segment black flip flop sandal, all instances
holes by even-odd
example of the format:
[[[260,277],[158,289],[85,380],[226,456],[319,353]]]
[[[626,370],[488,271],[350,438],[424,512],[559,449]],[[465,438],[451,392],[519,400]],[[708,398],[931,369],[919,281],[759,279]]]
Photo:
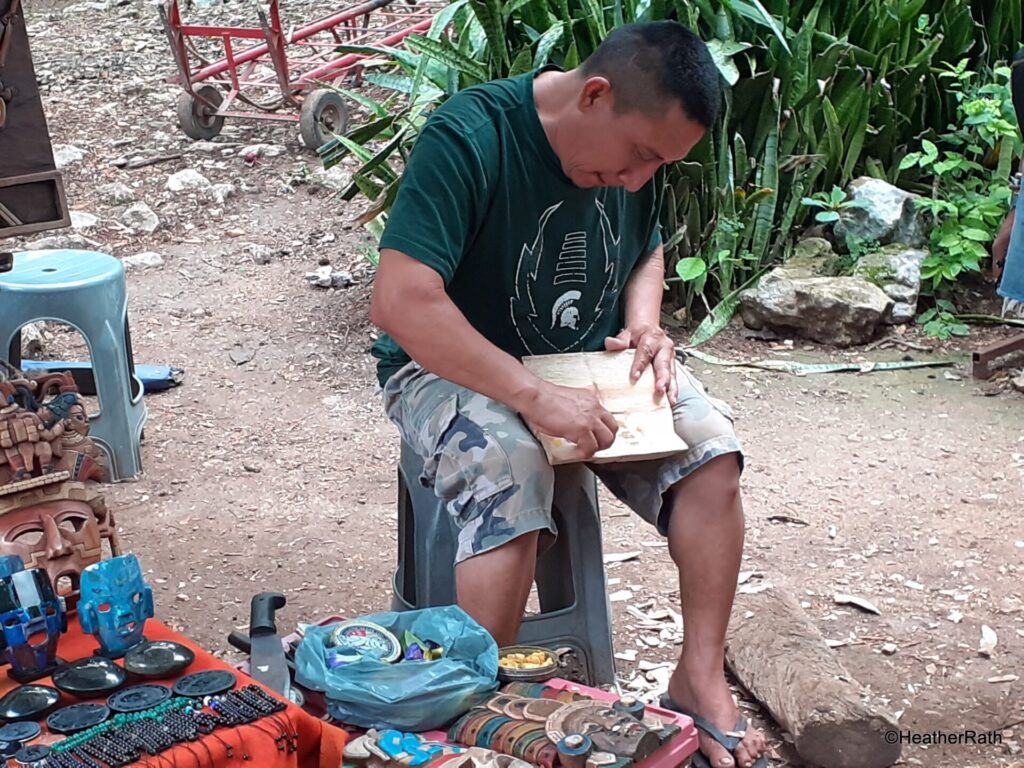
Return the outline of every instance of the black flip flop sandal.
[[[660,704],[662,708],[674,711],[691,718],[696,728],[704,732],[729,752],[733,757],[736,767],[740,768],[740,762],[736,759],[734,751],[741,743],[750,722],[741,715],[733,731],[727,733],[723,732],[708,720],[677,705],[666,693],[661,697]],[[713,765],[704,753],[698,751],[692,755],[692,764],[694,768],[720,768]],[[766,755],[761,755],[753,764],[752,768],[768,768],[768,761]]]

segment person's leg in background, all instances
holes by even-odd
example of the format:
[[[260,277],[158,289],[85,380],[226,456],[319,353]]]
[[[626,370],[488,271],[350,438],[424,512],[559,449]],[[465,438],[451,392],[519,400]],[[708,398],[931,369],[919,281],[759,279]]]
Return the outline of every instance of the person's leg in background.
[[[1014,208],[999,233],[1001,237],[1008,221],[1011,226],[997,284],[997,293],[1004,298],[1001,316],[1008,317],[1024,318],[1024,216],[1016,218]],[[997,260],[996,249],[1000,239],[998,236],[993,246],[993,255],[994,265]]]
[[[1011,208],[1003,221],[992,245],[992,276],[997,286],[1001,279],[1008,249],[1015,216],[1015,206]]]
[[[1002,315],[1024,318],[1024,217],[1011,216],[1012,224],[998,277],[997,291],[1004,299]],[[1014,54],[1011,70],[1011,93],[1019,131],[1024,132],[1024,48]],[[1012,181],[1013,200],[1010,207],[1015,207],[1020,191],[1021,174],[1024,170],[1024,159]],[[998,260],[995,243],[993,249],[994,262]]]

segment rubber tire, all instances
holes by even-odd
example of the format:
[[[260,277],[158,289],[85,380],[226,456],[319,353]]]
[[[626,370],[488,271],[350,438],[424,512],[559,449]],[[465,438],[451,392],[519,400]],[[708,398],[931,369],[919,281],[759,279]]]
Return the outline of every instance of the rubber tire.
[[[209,107],[190,93],[182,93],[179,97],[177,108],[177,115],[180,128],[187,136],[195,140],[208,140],[217,136],[222,130],[225,118],[221,116],[204,114]],[[223,95],[221,91],[212,85],[205,85],[196,89],[196,93],[219,107],[223,100]]]
[[[302,102],[299,122],[300,134],[304,144],[311,149],[316,150],[332,139],[334,135],[346,133],[349,120],[349,110],[340,94],[330,89],[316,89],[309,93]]]

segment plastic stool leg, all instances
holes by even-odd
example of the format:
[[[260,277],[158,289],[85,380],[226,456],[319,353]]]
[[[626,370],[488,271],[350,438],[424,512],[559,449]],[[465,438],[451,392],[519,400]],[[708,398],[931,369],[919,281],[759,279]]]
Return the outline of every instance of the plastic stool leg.
[[[108,321],[83,330],[89,342],[95,381],[100,404],[100,414],[90,425],[90,437],[107,452],[111,462],[111,477],[116,481],[132,478],[141,473],[142,467],[140,442],[147,414],[141,384],[130,367],[124,327],[121,323],[115,324]]]

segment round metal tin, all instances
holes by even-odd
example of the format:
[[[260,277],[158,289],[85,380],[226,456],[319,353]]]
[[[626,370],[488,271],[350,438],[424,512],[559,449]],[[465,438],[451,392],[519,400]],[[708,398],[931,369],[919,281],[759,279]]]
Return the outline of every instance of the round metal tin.
[[[558,657],[549,649],[540,646],[524,645],[505,646],[499,649],[499,658],[498,679],[505,682],[516,682],[520,681],[537,682],[547,680],[555,676],[558,670]],[[547,659],[549,663],[530,669],[518,669],[501,665],[501,659],[511,654],[518,654],[528,655],[541,652]]]
[[[330,646],[334,648],[348,648],[365,654],[386,663],[397,661],[402,655],[401,644],[395,635],[380,625],[362,620],[355,619],[341,622],[334,626],[330,635]]]

